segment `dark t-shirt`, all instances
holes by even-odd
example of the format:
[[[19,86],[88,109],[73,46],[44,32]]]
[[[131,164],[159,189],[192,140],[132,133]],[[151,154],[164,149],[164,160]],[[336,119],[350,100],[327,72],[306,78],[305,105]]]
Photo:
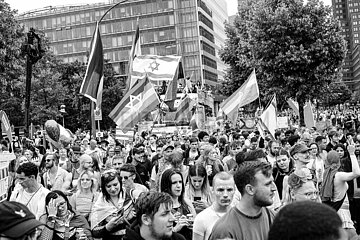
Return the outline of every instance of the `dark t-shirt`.
[[[265,240],[267,239],[270,226],[275,216],[275,212],[264,207],[261,209],[261,213],[257,216],[247,216],[241,212],[234,206],[230,211],[217,221],[212,230],[209,240],[233,239],[240,240],[248,240],[252,239],[261,240]]]

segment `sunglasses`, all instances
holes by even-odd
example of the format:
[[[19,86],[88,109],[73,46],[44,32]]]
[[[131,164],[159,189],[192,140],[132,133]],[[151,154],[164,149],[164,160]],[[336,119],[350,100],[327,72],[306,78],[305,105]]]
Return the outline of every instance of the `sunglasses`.
[[[44,161],[49,162],[55,160],[53,159],[47,159]]]
[[[133,177],[133,174],[129,176],[122,176],[120,177],[126,180],[128,180],[132,175]]]

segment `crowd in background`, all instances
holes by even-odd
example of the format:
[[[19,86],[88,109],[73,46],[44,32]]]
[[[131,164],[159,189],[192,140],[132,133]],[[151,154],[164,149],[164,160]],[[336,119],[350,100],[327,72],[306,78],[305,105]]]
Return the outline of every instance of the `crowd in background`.
[[[110,239],[188,239],[281,239],[278,231],[270,228],[272,224],[278,224],[276,214],[295,202],[312,201],[326,205],[336,212],[347,239],[357,239],[360,231],[360,183],[359,178],[360,139],[356,119],[351,119],[351,128],[345,117],[320,132],[316,127],[277,130],[275,136],[260,136],[259,131],[235,129],[218,130],[213,132],[199,131],[189,136],[175,133],[160,136],[146,132],[136,133],[133,142],[125,145],[109,134],[96,141],[86,134],[80,134],[69,148],[55,149],[44,148],[40,133],[35,139],[10,144],[4,140],[0,142],[2,152],[12,151],[16,157],[9,164],[9,176],[8,201],[23,204],[43,226],[37,227],[36,236],[40,239],[91,239],[95,238]],[[145,212],[144,207],[153,209],[151,213]],[[165,212],[160,217],[156,214],[160,210]],[[148,199],[159,199],[150,203]]]

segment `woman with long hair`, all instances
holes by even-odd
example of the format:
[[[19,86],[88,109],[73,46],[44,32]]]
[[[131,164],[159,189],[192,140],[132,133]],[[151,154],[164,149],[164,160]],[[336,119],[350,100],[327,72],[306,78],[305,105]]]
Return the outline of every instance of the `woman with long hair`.
[[[78,211],[81,214],[88,220],[93,206],[97,199],[99,194],[97,191],[97,182],[92,171],[88,170],[87,170],[80,173],[79,180],[77,186],[77,192],[71,196],[69,200],[74,210]]]
[[[210,186],[212,186],[212,180],[215,175],[219,172],[224,171],[228,171],[227,166],[228,165],[223,164],[221,160],[220,161],[220,156],[216,148],[210,145],[206,145],[204,148],[202,161],[201,163],[206,169]]]
[[[324,160],[321,156],[323,155],[320,155],[320,149],[317,143],[314,142],[309,144],[310,152],[310,161],[307,165],[307,167],[313,171],[317,187],[319,189],[321,185],[323,179],[324,167]]]
[[[168,193],[171,195],[173,202],[173,207],[172,212],[177,220],[175,225],[173,231],[177,232],[181,234],[188,240],[192,240],[192,221],[196,214],[196,212],[190,200],[186,199],[184,196],[185,191],[183,178],[181,173],[176,171],[172,169],[166,169],[162,174],[160,184],[160,191]],[[188,215],[191,213],[192,217]]]
[[[94,238],[100,238],[112,240],[113,239],[122,239],[125,235],[126,227],[130,225],[129,221],[130,221],[134,218],[133,205],[133,200],[122,185],[122,180],[119,173],[114,168],[103,172],[101,176],[101,192],[92,209],[90,216],[91,227]]]
[[[280,149],[276,157],[275,158],[275,165],[273,169],[273,175],[275,184],[277,187],[277,191],[278,189],[280,199],[282,199],[283,195],[283,185],[284,177],[289,175],[293,170],[293,163],[290,157],[290,154],[284,149]]]
[[[343,223],[343,228],[347,231],[349,236],[356,234],[353,223],[351,219],[349,208],[349,203],[347,193],[348,186],[347,182],[351,181],[360,176],[360,170],[358,162],[355,153],[355,145],[349,145],[347,149],[350,156],[352,172],[343,172],[341,168],[341,163],[339,154],[333,150],[328,153],[325,163],[325,169],[323,179],[323,184],[320,190],[320,194],[322,202],[332,207],[337,211],[341,218]]]
[[[188,183],[185,188],[185,198],[191,200],[194,206],[197,213],[201,212],[203,210],[211,205],[212,203],[211,193],[207,175],[206,170],[202,165],[192,165],[194,166],[190,166],[189,170]]]
[[[89,171],[93,172],[94,178],[96,180],[95,185],[97,190],[98,189],[100,182],[100,172],[98,166],[94,160],[94,158],[87,154],[84,154],[78,158],[80,163],[79,169],[76,170],[76,172],[80,174],[81,173],[85,171]],[[79,178],[74,178],[72,182],[73,187],[74,187],[78,186],[78,182],[80,178],[78,177]]]
[[[58,190],[53,190],[55,191],[49,192],[45,199],[46,214],[41,217],[46,223],[46,227],[43,229],[39,238],[41,240],[59,240],[63,239],[67,240],[84,239],[92,239],[89,225],[85,218],[80,214],[73,210],[70,203],[68,199],[64,193]]]

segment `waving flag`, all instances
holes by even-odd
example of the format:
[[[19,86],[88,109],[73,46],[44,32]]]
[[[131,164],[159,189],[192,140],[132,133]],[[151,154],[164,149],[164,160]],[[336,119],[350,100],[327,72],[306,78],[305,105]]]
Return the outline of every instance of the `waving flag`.
[[[175,114],[175,121],[180,121],[182,120],[189,121],[191,118],[192,111],[191,110],[195,104],[195,101],[194,101],[187,95],[181,102],[179,105]]]
[[[164,80],[167,83],[175,79],[184,78],[184,75],[181,60],[181,56],[168,56],[146,55],[138,56],[134,59],[131,72],[131,81],[135,82],[139,79],[143,79],[146,73],[148,76],[149,80],[153,83],[157,85],[161,85]]]
[[[127,90],[134,86],[135,82],[134,81],[133,82],[131,77],[132,71],[133,62],[136,57],[141,55],[140,35],[139,25],[139,17],[137,20],[137,26],[135,36],[132,47],[130,52],[129,61],[129,74],[127,84]]]
[[[290,97],[287,101],[288,105],[292,108],[297,115],[299,115],[299,105],[297,101],[295,101],[291,98]]]
[[[277,108],[276,95],[274,95],[268,106],[263,112],[260,117],[261,121],[260,122],[260,129],[259,131],[261,132],[265,124],[265,129],[270,132],[272,138],[274,139],[276,128],[277,130]]]
[[[160,101],[156,92],[152,85],[148,79],[146,75],[144,81],[140,81],[135,84],[125,95],[118,105],[113,109],[109,116],[117,125],[122,131],[127,131],[133,128],[135,124],[142,120],[143,117],[154,110],[158,105]]]
[[[232,121],[234,123],[236,122],[238,115],[238,109],[243,106],[247,105],[255,100],[259,97],[259,91],[256,77],[255,70],[253,70],[251,74],[241,87],[223,102],[220,105],[220,107],[223,111]]]
[[[100,82],[103,77],[103,48],[99,30],[99,22],[96,26],[91,44],[90,53],[86,72],[80,90],[80,94],[81,94],[87,97],[92,101],[96,103],[97,102],[97,98]]]

